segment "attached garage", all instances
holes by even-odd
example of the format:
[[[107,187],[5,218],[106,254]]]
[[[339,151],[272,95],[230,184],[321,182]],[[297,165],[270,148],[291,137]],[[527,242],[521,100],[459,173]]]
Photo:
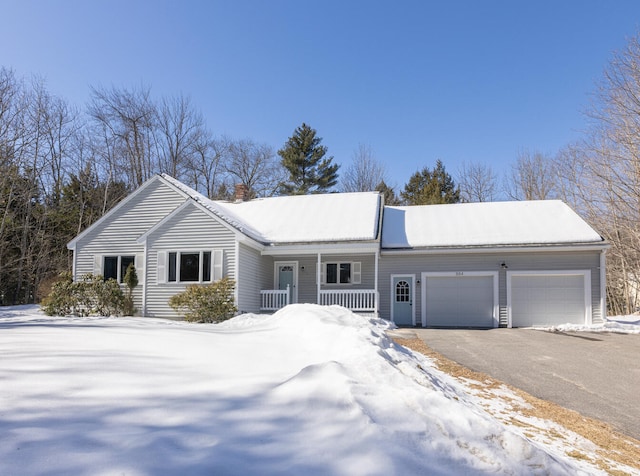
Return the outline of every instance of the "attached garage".
[[[422,325],[429,327],[459,327],[490,328],[498,326],[498,272],[452,272],[450,273],[422,273]]]
[[[576,271],[555,271],[507,272],[507,305],[509,316],[509,327],[524,327],[557,325],[569,323],[582,325],[591,323],[591,286],[590,271],[586,270]]]

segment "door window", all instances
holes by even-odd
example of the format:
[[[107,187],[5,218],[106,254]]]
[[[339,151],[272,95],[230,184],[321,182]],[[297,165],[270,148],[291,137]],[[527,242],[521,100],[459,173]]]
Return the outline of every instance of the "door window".
[[[410,302],[410,289],[409,285],[407,281],[401,280],[396,284],[395,295],[396,302]]]

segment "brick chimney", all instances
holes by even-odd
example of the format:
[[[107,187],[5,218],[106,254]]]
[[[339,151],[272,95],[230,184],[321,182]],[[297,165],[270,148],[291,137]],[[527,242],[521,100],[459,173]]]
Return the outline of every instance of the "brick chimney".
[[[249,191],[248,187],[244,184],[240,183],[235,185],[235,196],[236,202],[239,202],[248,201],[249,197]]]

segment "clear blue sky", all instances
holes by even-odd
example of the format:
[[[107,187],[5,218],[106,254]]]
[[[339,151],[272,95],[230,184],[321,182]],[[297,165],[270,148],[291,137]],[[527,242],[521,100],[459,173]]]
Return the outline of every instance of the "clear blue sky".
[[[214,134],[265,142],[278,149],[303,121],[316,129],[336,161],[346,168],[360,142],[370,146],[378,159],[386,165],[392,183],[401,188],[413,172],[440,159],[454,176],[463,161],[488,163],[499,173],[512,163],[520,150],[529,149],[551,154],[579,136],[586,123],[582,114],[614,50],[621,50],[640,27],[640,0],[433,1],[235,0],[224,1],[98,0],[0,0],[0,65],[14,69],[18,75],[38,74],[46,80],[49,90],[81,108],[87,102],[90,86],[150,86],[154,95],[186,94],[201,111]]]

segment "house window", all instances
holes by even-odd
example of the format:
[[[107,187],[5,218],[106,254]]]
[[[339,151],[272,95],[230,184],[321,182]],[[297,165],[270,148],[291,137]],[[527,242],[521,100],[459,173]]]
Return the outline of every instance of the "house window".
[[[167,281],[172,282],[207,282],[211,281],[211,251],[200,251],[198,252],[168,252],[168,272]]]
[[[325,278],[324,282],[327,284],[360,284],[360,263],[342,262],[337,262],[335,263],[325,263]],[[357,271],[353,269],[357,267]]]
[[[130,256],[103,256],[103,267],[102,272],[104,280],[113,279],[120,283],[123,283],[124,277],[127,269],[130,264],[135,264],[135,256]]]

